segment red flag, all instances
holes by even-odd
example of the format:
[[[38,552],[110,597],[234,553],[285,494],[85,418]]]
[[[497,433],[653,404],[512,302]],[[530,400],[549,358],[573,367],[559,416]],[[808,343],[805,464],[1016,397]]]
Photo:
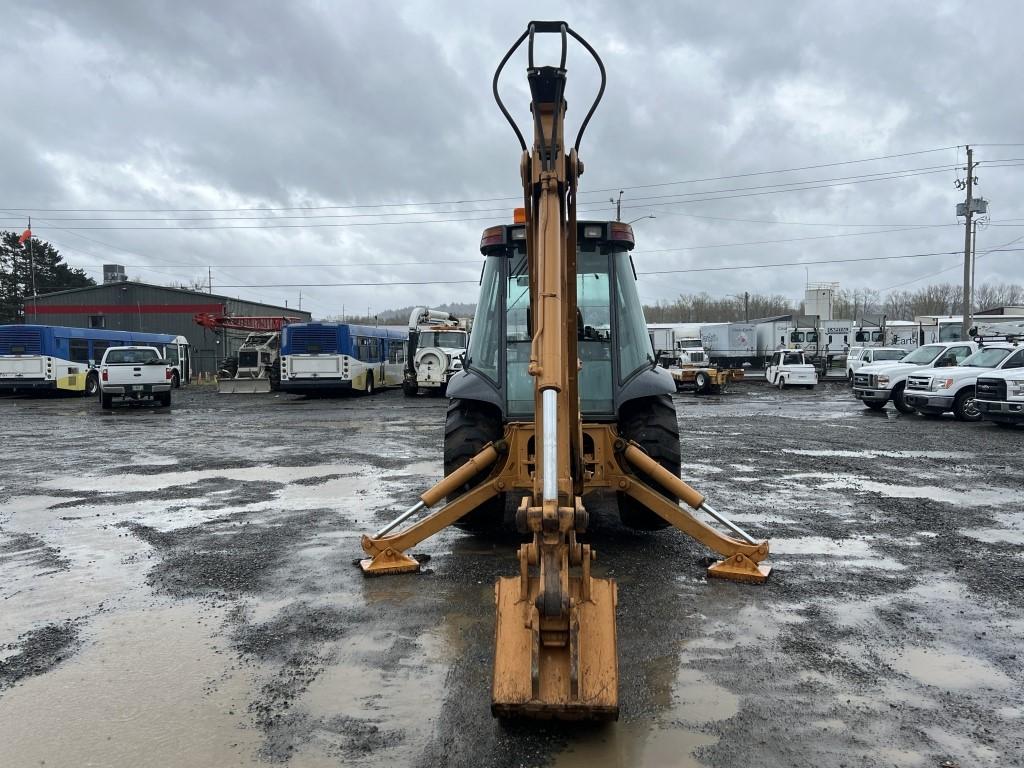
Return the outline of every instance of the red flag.
[[[32,233],[30,229],[26,229],[20,236],[18,241],[19,245],[23,245],[25,241],[32,237]]]

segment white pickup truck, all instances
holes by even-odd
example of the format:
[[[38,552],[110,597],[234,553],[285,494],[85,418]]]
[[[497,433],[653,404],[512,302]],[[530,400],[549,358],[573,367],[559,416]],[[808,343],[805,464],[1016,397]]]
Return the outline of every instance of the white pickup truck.
[[[910,375],[907,382],[905,401],[925,417],[936,417],[951,410],[958,421],[978,421],[983,416],[976,403],[976,383],[979,377],[995,370],[1018,369],[1024,368],[1024,349],[1007,342],[988,343],[957,366],[938,368]],[[1024,369],[1020,373],[1024,377]]]
[[[1010,366],[1010,361],[1000,370],[980,375],[976,384],[975,403],[983,418],[994,422],[998,427],[1011,427],[1016,424],[1024,424],[1024,368],[1018,359],[1014,367]]]
[[[927,345],[920,347],[898,361],[863,366],[854,373],[852,393],[855,397],[863,402],[865,406],[874,410],[882,410],[890,399],[899,411],[906,414],[913,413],[915,409],[904,400],[907,378],[912,374],[932,368],[957,365],[977,350],[978,346],[975,342],[962,341]]]
[[[173,375],[173,369],[155,347],[139,346],[108,347],[100,363],[100,404],[103,409],[108,410],[112,408],[115,397],[131,402],[154,400],[163,407],[170,407]]]
[[[780,390],[788,386],[802,386],[813,389],[818,382],[817,372],[814,366],[807,362],[804,351],[798,350],[781,350],[774,352],[769,359],[765,372],[765,377],[768,384],[777,386]]]
[[[847,375],[848,380],[852,382],[855,371],[864,366],[876,363],[897,361],[905,357],[909,350],[895,347],[855,347],[850,348],[846,363]]]

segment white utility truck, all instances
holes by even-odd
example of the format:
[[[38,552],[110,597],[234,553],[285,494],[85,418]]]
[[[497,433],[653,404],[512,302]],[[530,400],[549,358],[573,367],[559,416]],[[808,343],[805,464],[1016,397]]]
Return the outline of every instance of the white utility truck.
[[[403,391],[406,396],[414,397],[422,388],[435,395],[444,395],[450,378],[462,369],[462,363],[468,344],[468,331],[465,322],[447,312],[420,307],[415,307],[410,315],[406,367],[403,378]]]
[[[765,373],[766,383],[777,386],[781,390],[788,386],[803,386],[812,390],[818,382],[817,372],[814,366],[808,362],[804,352],[800,350],[778,350],[770,356]]]
[[[1002,370],[986,373],[978,377],[976,385],[975,403],[983,419],[994,422],[998,427],[1011,427],[1018,424],[1024,424],[1024,368],[1020,367],[1011,368],[1004,366]]]
[[[114,397],[130,402],[154,401],[162,407],[170,407],[173,369],[155,347],[141,346],[109,347],[105,352],[100,364],[99,390],[101,407],[106,410],[112,409]]]
[[[1008,342],[987,343],[957,366],[936,368],[909,375],[905,395],[906,402],[925,417],[937,417],[947,412],[952,412],[958,421],[978,421],[983,416],[976,403],[976,384],[979,377],[995,370],[1024,369],[1024,348]],[[1024,370],[1017,371],[1024,376]]]
[[[864,366],[882,362],[891,362],[900,360],[908,354],[908,349],[893,347],[855,347],[850,348],[846,363],[847,375],[848,380],[852,382],[854,372]]]
[[[906,380],[910,375],[933,368],[957,365],[977,350],[978,346],[975,342],[964,341],[924,345],[897,361],[876,363],[863,366],[854,373],[852,393],[855,397],[863,402],[865,406],[874,410],[882,410],[891,399],[898,411],[906,414],[913,413],[915,409],[905,401]]]

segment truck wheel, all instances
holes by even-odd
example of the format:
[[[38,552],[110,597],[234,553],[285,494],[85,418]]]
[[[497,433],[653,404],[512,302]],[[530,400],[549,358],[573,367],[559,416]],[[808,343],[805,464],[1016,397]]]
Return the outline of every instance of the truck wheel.
[[[406,381],[402,386],[404,395],[407,397],[415,397],[418,392],[418,387]]]
[[[897,410],[904,414],[910,414],[916,410],[905,401],[905,384],[898,384],[893,392],[892,400]]]
[[[86,377],[84,394],[87,396],[96,396],[99,391],[99,383],[98,378],[93,372]]]
[[[681,459],[678,426],[675,410],[670,395],[663,395],[629,401],[619,410],[618,433],[625,439],[634,441],[659,464],[678,477],[680,471]],[[625,526],[640,530],[656,530],[665,528],[669,525],[665,520],[625,493],[616,493],[620,520]],[[639,472],[637,477],[656,491],[678,503],[677,499],[668,491]]]
[[[113,399],[111,395],[103,394],[101,392],[100,399],[101,409],[108,410],[112,409],[112,401]]]
[[[785,386],[785,380],[784,378],[780,376],[779,380],[778,378],[777,386],[780,391],[784,390]]]
[[[180,377],[177,371],[173,371],[171,381],[172,385],[172,389],[176,389],[180,388]]]
[[[490,405],[471,400],[452,399],[447,411],[444,444],[444,474],[449,475],[476,455],[488,443],[500,440],[504,433],[500,412]],[[501,493],[485,502],[453,524],[463,530],[477,533],[501,529],[504,519],[506,494]],[[490,468],[479,474],[457,491],[447,497],[449,503],[482,482],[490,474]]]
[[[364,394],[368,396],[374,394],[374,377],[372,371],[366,373],[366,376]]]
[[[167,392],[165,393],[159,393],[156,399],[159,406],[169,408],[171,404],[171,392]]]
[[[873,401],[863,401],[864,405],[868,408],[875,411],[880,411],[884,409],[886,404],[885,402]]]
[[[954,401],[953,411],[957,420],[968,422],[973,422],[981,420],[981,413],[976,404],[974,388],[966,388],[957,395]]]
[[[847,378],[848,382],[852,384],[854,376],[853,372],[852,370],[848,370],[847,374]]]
[[[704,394],[708,393],[710,385],[710,378],[705,372],[701,371],[695,375],[695,394]]]

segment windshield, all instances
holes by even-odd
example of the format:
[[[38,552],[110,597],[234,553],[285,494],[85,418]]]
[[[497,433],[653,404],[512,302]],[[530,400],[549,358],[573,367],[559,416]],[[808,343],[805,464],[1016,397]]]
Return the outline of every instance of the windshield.
[[[685,339],[677,342],[677,346],[682,349],[702,349],[703,345],[701,339]]]
[[[963,360],[959,365],[987,368],[995,368],[1010,354],[1012,350],[1003,348],[987,348],[978,351]]]
[[[926,345],[916,350],[902,359],[902,362],[918,364],[928,364],[935,360],[944,350],[944,347],[937,345]]]
[[[159,354],[153,349],[115,349],[109,350],[107,355],[106,364],[148,364],[160,362]]]
[[[433,347],[456,348],[465,348],[466,344],[467,334],[461,331],[425,331],[420,333],[418,345],[420,348]]]
[[[903,359],[907,353],[905,350],[878,350],[874,352],[873,361],[890,361]]]
[[[802,354],[790,353],[785,355],[783,362],[784,365],[797,365],[804,364],[804,360]]]

